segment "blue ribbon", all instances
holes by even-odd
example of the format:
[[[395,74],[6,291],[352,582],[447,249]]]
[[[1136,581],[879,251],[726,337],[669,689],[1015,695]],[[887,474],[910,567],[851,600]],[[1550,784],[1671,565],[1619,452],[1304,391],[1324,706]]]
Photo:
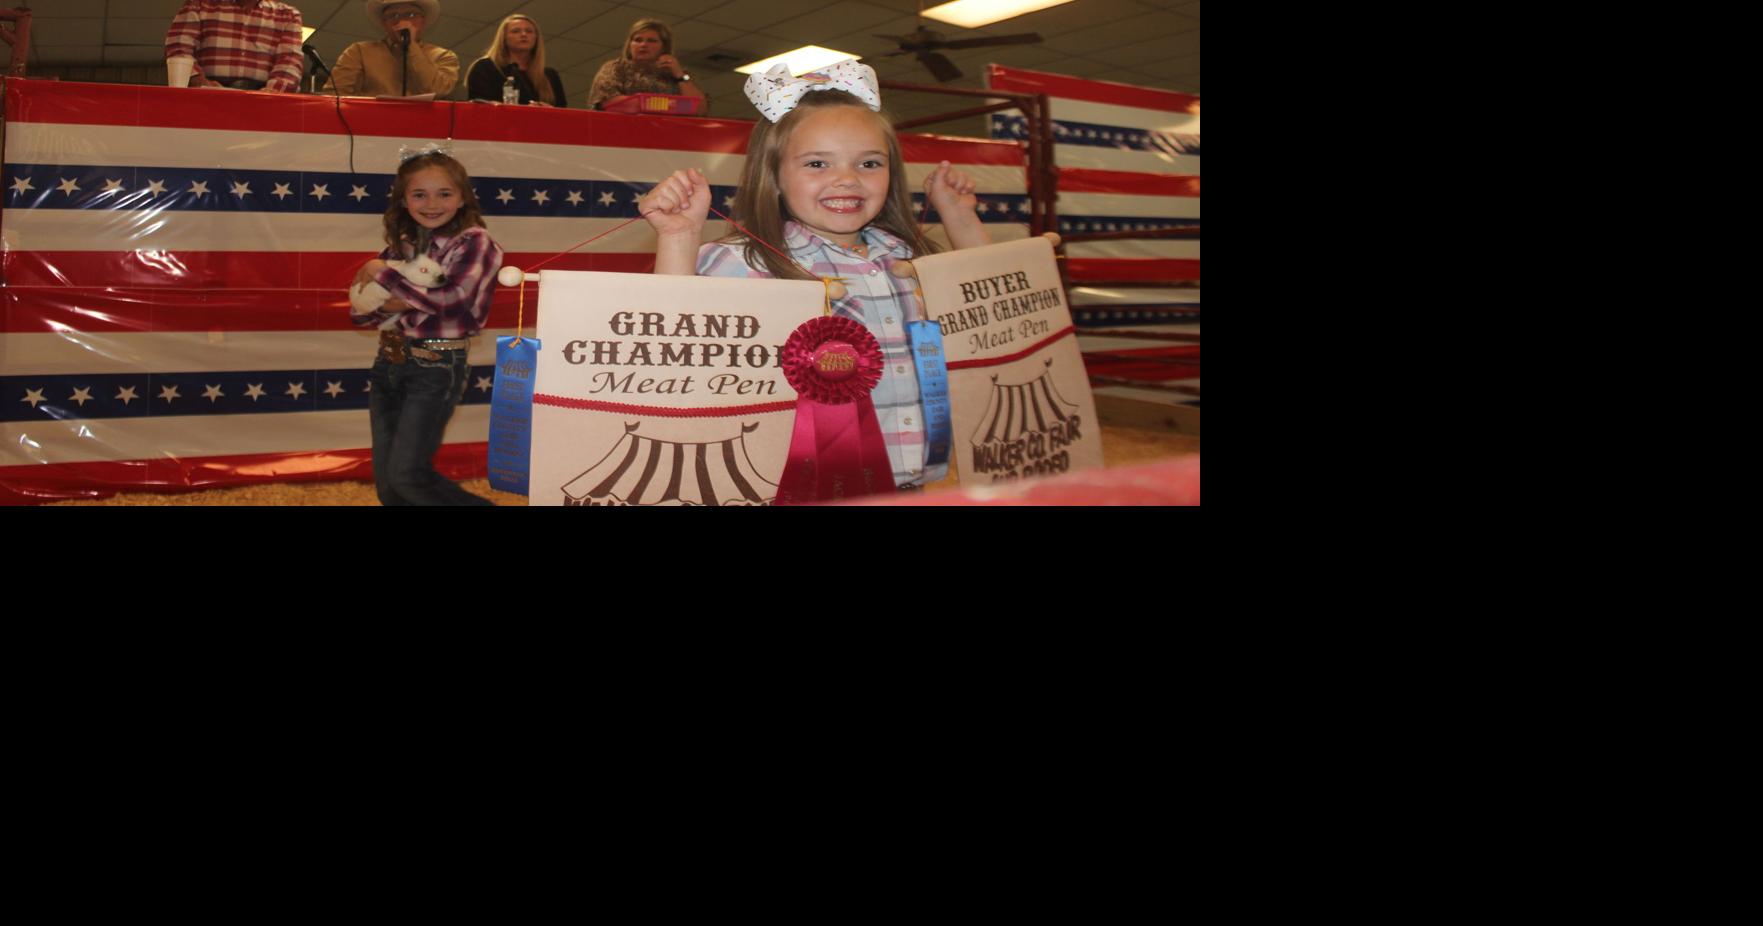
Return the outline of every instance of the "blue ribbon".
[[[913,357],[917,366],[919,387],[925,415],[927,455],[926,468],[946,463],[950,455],[952,430],[949,397],[948,375],[943,347],[942,329],[937,321],[915,321],[907,324]]]
[[[495,489],[521,494],[529,494],[529,483],[533,388],[536,375],[537,354],[541,344],[537,338],[497,337],[496,370],[491,401],[488,464],[490,485]]]

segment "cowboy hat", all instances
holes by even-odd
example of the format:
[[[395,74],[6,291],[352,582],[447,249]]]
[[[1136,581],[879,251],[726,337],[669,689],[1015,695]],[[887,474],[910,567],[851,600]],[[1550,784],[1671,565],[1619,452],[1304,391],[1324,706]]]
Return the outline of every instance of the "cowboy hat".
[[[418,6],[424,14],[426,25],[432,27],[440,16],[440,6],[438,0],[367,0],[365,8],[366,15],[375,26],[381,25],[383,11],[387,6],[405,4]]]

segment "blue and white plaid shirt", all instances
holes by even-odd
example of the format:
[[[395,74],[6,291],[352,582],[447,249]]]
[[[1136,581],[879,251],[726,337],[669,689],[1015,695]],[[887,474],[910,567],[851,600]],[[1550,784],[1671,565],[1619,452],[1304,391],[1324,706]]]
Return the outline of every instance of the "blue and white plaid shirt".
[[[874,226],[864,228],[860,236],[867,247],[867,257],[815,236],[793,220],[785,224],[785,245],[792,258],[816,277],[840,277],[847,289],[846,297],[833,303],[835,314],[862,323],[879,342],[885,358],[882,378],[871,395],[898,487],[921,487],[947,477],[947,463],[926,468],[925,418],[906,324],[921,317],[913,278],[897,278],[889,271],[895,261],[914,257],[905,242]],[[747,265],[744,255],[744,243],[715,242],[701,247],[696,270],[702,276],[745,278],[771,278],[770,272]]]

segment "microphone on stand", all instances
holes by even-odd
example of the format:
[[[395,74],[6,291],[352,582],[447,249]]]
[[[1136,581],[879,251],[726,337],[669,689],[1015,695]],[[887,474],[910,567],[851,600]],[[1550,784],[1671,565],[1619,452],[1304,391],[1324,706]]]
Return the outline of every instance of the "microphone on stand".
[[[407,28],[399,29],[401,40],[403,63],[402,96],[408,96],[408,72],[409,50],[411,39],[411,30]]]
[[[328,80],[333,76],[314,47],[310,43],[302,45],[303,51],[307,59],[318,72],[322,72]],[[318,74],[313,72],[312,91],[317,92],[319,85],[317,80]]]

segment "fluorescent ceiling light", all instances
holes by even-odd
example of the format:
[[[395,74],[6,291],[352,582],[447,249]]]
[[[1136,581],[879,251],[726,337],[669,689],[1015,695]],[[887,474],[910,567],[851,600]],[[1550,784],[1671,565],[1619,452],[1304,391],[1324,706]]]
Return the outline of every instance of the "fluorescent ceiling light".
[[[766,72],[779,63],[786,63],[792,76],[799,76],[840,62],[859,58],[856,54],[810,45],[779,55],[744,65],[735,69],[739,73],[749,74]]]
[[[956,0],[922,11],[925,17],[967,28],[975,28],[1066,3],[1072,0]]]
[[[316,27],[302,26],[302,39],[303,43],[310,39],[311,35],[318,31]]]

